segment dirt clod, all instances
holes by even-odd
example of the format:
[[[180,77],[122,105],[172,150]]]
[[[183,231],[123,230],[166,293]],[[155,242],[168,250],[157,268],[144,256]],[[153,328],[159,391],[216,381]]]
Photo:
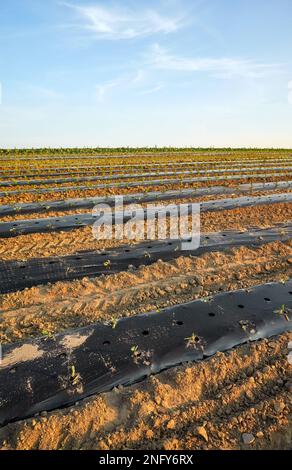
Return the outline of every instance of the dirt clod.
[[[249,433],[243,433],[242,436],[243,443],[246,445],[248,445],[252,444],[255,440],[255,438],[253,434]]]

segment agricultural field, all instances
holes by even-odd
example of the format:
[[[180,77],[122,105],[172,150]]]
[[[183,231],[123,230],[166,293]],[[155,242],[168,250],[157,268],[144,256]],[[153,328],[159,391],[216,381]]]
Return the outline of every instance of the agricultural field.
[[[53,449],[123,450],[130,449],[199,450],[230,449],[290,449],[292,433],[291,415],[292,393],[291,359],[292,349],[292,203],[292,150],[244,149],[121,148],[117,149],[76,149],[0,150],[0,342],[3,350],[0,368],[0,448],[4,450]],[[104,239],[94,237],[93,228],[98,218],[93,208],[104,204],[107,223],[114,225],[113,234],[128,223],[135,204],[139,204],[145,223],[150,205],[160,206],[151,213],[157,230],[164,206],[183,204],[187,212],[180,216],[190,225],[193,204],[200,208],[200,244],[182,250],[179,238],[152,239],[123,236]],[[116,203],[116,195],[124,197],[124,213]],[[167,234],[173,217],[170,212],[167,216]],[[114,217],[121,213],[118,223]]]

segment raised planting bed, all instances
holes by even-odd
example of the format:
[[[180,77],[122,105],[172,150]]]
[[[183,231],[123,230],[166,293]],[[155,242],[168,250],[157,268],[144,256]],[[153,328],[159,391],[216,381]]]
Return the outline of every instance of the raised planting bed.
[[[286,166],[284,167],[264,167],[247,168],[249,167],[227,169],[209,170],[210,169],[202,170],[173,171],[167,172],[160,172],[125,174],[123,173],[114,175],[110,174],[103,176],[98,175],[96,176],[72,177],[68,178],[36,179],[2,181],[0,181],[0,187],[25,186],[37,186],[54,184],[58,184],[98,181],[111,180],[134,179],[138,177],[144,178],[159,177],[165,177],[178,175],[223,174],[234,174],[244,172],[262,172],[264,168],[266,173],[280,171],[292,171],[292,166]]]
[[[187,361],[199,361],[209,357],[220,351],[224,351],[249,341],[254,341],[291,330],[292,322],[292,280],[285,283],[266,284],[249,289],[225,293],[150,313],[122,319],[113,325],[98,323],[82,328],[15,344],[3,346],[0,368],[0,425],[35,415],[37,413],[67,406],[91,395],[109,390],[119,385],[125,386],[143,379],[151,374],[156,374],[165,369]]]
[[[104,184],[93,185],[63,186],[46,188],[24,189],[0,192],[0,197],[27,194],[35,194],[58,193],[76,190],[81,191],[85,191],[99,189],[132,188],[131,187],[161,186],[178,184],[182,185],[187,184],[197,184],[203,182],[249,180],[255,180],[280,177],[291,177],[292,172],[282,172],[269,174],[264,173],[258,174],[249,174],[211,177],[189,178],[163,179],[153,179],[147,181],[143,180],[132,182],[124,182],[112,183],[112,182]]]
[[[33,258],[26,261],[0,261],[0,290],[1,294],[20,290],[42,284],[53,283],[59,281],[78,279],[85,277],[95,277],[105,274],[107,275],[127,270],[131,266],[137,268],[142,265],[149,265],[159,260],[168,261],[183,256],[198,256],[206,252],[227,250],[237,246],[244,246],[255,247],[275,241],[285,242],[292,239],[292,224],[285,224],[267,229],[253,229],[245,232],[229,231],[205,234],[201,234],[200,247],[196,249],[191,248],[182,250],[181,240],[152,241],[101,251],[91,251],[78,253],[68,256],[37,258]]]
[[[292,181],[278,181],[280,182],[257,183],[242,184],[235,187],[217,186],[194,189],[187,189],[164,191],[158,191],[145,193],[139,193],[127,195],[123,195],[125,205],[126,204],[139,203],[143,203],[175,199],[213,195],[228,194],[237,194],[255,191],[267,191],[285,189],[292,189]],[[62,200],[31,203],[19,203],[0,206],[0,218],[17,214],[41,213],[51,211],[62,211],[78,209],[89,209],[98,204],[107,204],[111,207],[115,205],[115,196],[102,196],[100,197],[82,198],[68,199]]]
[[[42,233],[56,231],[64,231],[80,229],[82,227],[91,226],[98,221],[99,217],[90,213],[69,215],[59,217],[52,217],[33,219],[20,220],[0,223],[0,238],[7,238],[34,233]],[[281,193],[264,196],[251,197],[244,196],[237,198],[231,198],[200,202],[200,208],[201,212],[212,212],[226,210],[230,210],[245,207],[281,203],[292,202],[292,193]],[[115,225],[117,223],[125,223],[131,220],[134,212],[126,207],[124,212],[113,212],[107,215],[104,219],[105,224]],[[165,210],[162,205],[147,211],[144,209],[139,219],[144,220],[156,218]],[[192,214],[194,204],[185,204],[186,211],[183,215]]]

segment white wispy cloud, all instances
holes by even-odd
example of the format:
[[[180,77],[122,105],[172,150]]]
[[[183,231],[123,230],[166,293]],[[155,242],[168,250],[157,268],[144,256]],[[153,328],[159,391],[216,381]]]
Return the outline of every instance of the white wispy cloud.
[[[139,93],[142,95],[152,94],[157,92],[164,88],[165,86],[165,84],[163,83],[158,83],[158,84],[151,88],[143,90]]]
[[[132,84],[137,84],[143,81],[145,77],[145,75],[146,75],[144,70],[139,69],[136,73],[136,74],[132,80]]]
[[[63,95],[59,92],[52,89],[37,85],[30,85],[28,88],[33,95],[39,98],[50,99],[59,99],[63,97]]]
[[[105,97],[112,90],[119,87],[122,89],[134,87],[142,82],[144,78],[145,74],[143,70],[137,70],[137,73],[123,75],[103,83],[97,84],[95,88],[97,100],[100,102],[104,101]]]
[[[147,78],[147,72],[142,69],[137,69],[139,70],[122,75],[116,77],[109,81],[95,85],[95,93],[96,97],[99,102],[103,102],[110,93],[110,92],[116,88],[120,88],[120,90],[133,90],[141,94],[146,94],[153,93],[159,90],[164,87],[164,83],[160,82],[154,86],[144,89],[145,85],[150,82]]]
[[[205,57],[197,57],[189,58],[177,56],[172,54],[166,49],[157,44],[152,47],[149,59],[150,64],[156,69],[180,71],[201,72],[206,72],[220,78],[234,78],[238,77],[249,78],[260,78],[270,73],[279,71],[281,66],[278,64],[271,64],[261,63],[253,60],[232,58],[228,57],[217,58]]]
[[[152,9],[142,9],[138,7],[131,9],[117,3],[109,6],[102,6],[98,4],[90,5],[80,5],[63,2],[61,4],[73,10],[77,15],[79,23],[71,26],[77,28],[85,30],[93,34],[98,39],[107,39],[111,40],[128,39],[160,33],[171,33],[177,31],[184,23],[184,17],[179,15],[168,16]]]
[[[117,80],[115,80],[101,84],[96,85],[96,96],[98,101],[101,102],[103,101],[107,93],[112,89],[117,87],[121,84],[121,80],[119,79]]]

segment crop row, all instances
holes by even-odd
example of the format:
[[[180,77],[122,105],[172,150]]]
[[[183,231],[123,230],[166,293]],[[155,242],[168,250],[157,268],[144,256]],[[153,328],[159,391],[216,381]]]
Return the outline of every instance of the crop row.
[[[0,164],[13,167],[33,166],[38,168],[50,165],[57,167],[73,165],[86,163],[90,165],[95,162],[106,165],[114,166],[118,163],[123,164],[130,164],[161,163],[174,162],[178,161],[182,162],[195,160],[199,161],[224,162],[226,163],[246,161],[251,162],[256,162],[260,160],[263,160],[267,162],[271,160],[283,161],[291,159],[292,154],[284,154],[282,155],[278,153],[266,155],[261,154],[253,155],[246,154],[235,156],[232,154],[223,155],[219,154],[215,155],[211,154],[196,154],[192,153],[186,154],[178,154],[149,154],[145,156],[125,155],[116,155],[100,157],[101,156],[79,156],[75,158],[71,156],[68,156],[64,158],[48,157],[34,158],[18,158],[14,159],[4,158],[0,158]]]
[[[139,381],[151,374],[155,374],[169,367],[189,361],[200,361],[213,355],[219,351],[224,351],[244,343],[261,339],[291,330],[291,319],[287,312],[291,311],[292,280],[285,283],[272,283],[232,292],[221,293],[208,300],[204,299],[169,307],[162,310],[122,319],[114,325],[107,325],[100,322],[68,332],[38,338],[21,343],[3,346],[3,358],[0,370],[0,425],[32,416],[43,411],[48,411],[75,403],[93,394],[110,390],[120,385],[125,385]],[[75,347],[69,346],[72,340]]]
[[[257,164],[269,164],[273,163],[279,165],[287,163],[288,165],[292,160],[291,156],[286,158],[278,159],[245,159],[247,158],[229,160],[223,159],[212,160],[208,159],[204,160],[200,159],[194,161],[194,158],[186,159],[159,160],[155,159],[146,161],[124,161],[122,160],[118,161],[108,160],[96,163],[88,160],[78,161],[73,161],[55,162],[45,161],[40,164],[36,163],[31,164],[27,161],[19,162],[11,164],[11,162],[6,162],[0,166],[1,173],[18,172],[22,173],[22,171],[31,172],[37,172],[53,170],[58,171],[63,171],[67,169],[76,169],[80,168],[91,169],[130,168],[163,166],[182,165],[199,165],[222,166],[228,167],[234,165],[238,166],[244,164],[248,165]]]
[[[38,285],[78,279],[85,277],[93,277],[125,271],[130,266],[137,268],[142,265],[151,265],[159,259],[165,261],[172,260],[182,255],[187,256],[192,255],[199,256],[206,252],[221,251],[238,246],[258,246],[275,241],[285,242],[292,238],[292,224],[283,224],[279,226],[265,229],[257,228],[245,232],[235,231],[201,234],[199,247],[191,245],[191,238],[185,242],[186,245],[182,253],[182,240],[148,241],[133,245],[126,245],[101,252],[93,251],[58,257],[33,258],[24,262],[15,260],[0,262],[0,294],[12,292]]]
[[[216,171],[218,170],[225,171],[223,170],[229,171],[233,169],[237,171],[246,169],[244,168],[256,169],[260,164],[262,169],[273,167],[287,168],[283,165],[292,164],[292,159],[288,161],[279,161],[248,163],[241,163],[233,162],[227,165],[219,162],[215,165],[212,165],[212,162],[207,162],[205,167],[205,162],[171,162],[163,164],[157,164],[125,165],[117,165],[112,168],[106,165],[92,166],[81,166],[58,168],[45,168],[31,171],[26,169],[10,171],[11,170],[0,171],[0,177],[5,180],[24,179],[28,179],[36,177],[41,178],[77,175],[77,176],[94,175],[102,176],[108,174],[114,174],[119,173],[122,169],[126,169],[130,173],[135,172],[137,175],[147,168],[149,172],[160,171],[166,168],[168,169],[172,169],[184,167],[197,170],[200,169]]]
[[[20,235],[35,233],[42,233],[46,232],[74,230],[93,225],[102,217],[104,225],[124,224],[132,220],[134,210],[125,208],[124,212],[118,210],[107,214],[103,214],[104,209],[102,208],[100,215],[94,215],[90,213],[69,215],[58,217],[51,217],[34,219],[20,220],[0,223],[0,238],[8,238]],[[264,196],[231,198],[200,202],[200,212],[211,212],[234,209],[245,207],[288,202],[292,202],[292,193],[283,193]],[[141,208],[141,210],[136,212],[136,221],[154,220],[165,214],[172,216],[169,208],[164,208],[160,207],[154,207],[147,210]],[[184,209],[183,216],[190,215],[194,212],[194,204],[184,204]]]
[[[240,180],[266,180],[269,178],[277,178],[290,177],[292,173],[290,172],[280,172],[278,173],[274,173],[268,174],[268,173],[232,175],[228,176],[211,176],[195,178],[188,178],[162,179],[140,180],[133,182],[122,182],[106,184],[69,186],[63,186],[44,188],[22,189],[0,192],[0,197],[11,196],[26,194],[35,194],[60,193],[70,191],[84,191],[100,189],[109,189],[113,190],[115,189],[156,186],[195,184],[210,182],[210,183],[219,181],[230,182]]]
[[[263,167],[255,167],[253,168],[245,167],[240,168],[207,170],[195,170],[162,172],[126,174],[121,173],[112,175],[110,174],[103,176],[95,176],[73,177],[67,178],[45,179],[12,180],[8,181],[0,181],[0,187],[25,186],[37,186],[55,184],[75,183],[96,181],[111,180],[136,179],[138,177],[142,178],[161,177],[166,177],[178,175],[185,175],[189,176],[215,174],[234,174],[244,172],[259,172],[263,171]],[[283,167],[272,167],[264,168],[266,172],[290,171],[292,170],[292,166]]]
[[[190,197],[195,197],[224,194],[237,194],[260,190],[267,191],[283,189],[292,189],[292,181],[278,181],[280,182],[242,184],[235,187],[220,186],[192,189],[185,189],[160,192],[162,191],[132,194],[123,196],[123,201],[125,204],[156,202],[165,200],[178,199],[182,199]],[[0,206],[0,217],[10,216],[16,214],[40,213],[50,211],[63,211],[75,209],[88,209],[92,208],[98,204],[106,204],[111,207],[115,205],[116,196],[99,197],[82,198],[62,200],[31,203],[20,203]]]

